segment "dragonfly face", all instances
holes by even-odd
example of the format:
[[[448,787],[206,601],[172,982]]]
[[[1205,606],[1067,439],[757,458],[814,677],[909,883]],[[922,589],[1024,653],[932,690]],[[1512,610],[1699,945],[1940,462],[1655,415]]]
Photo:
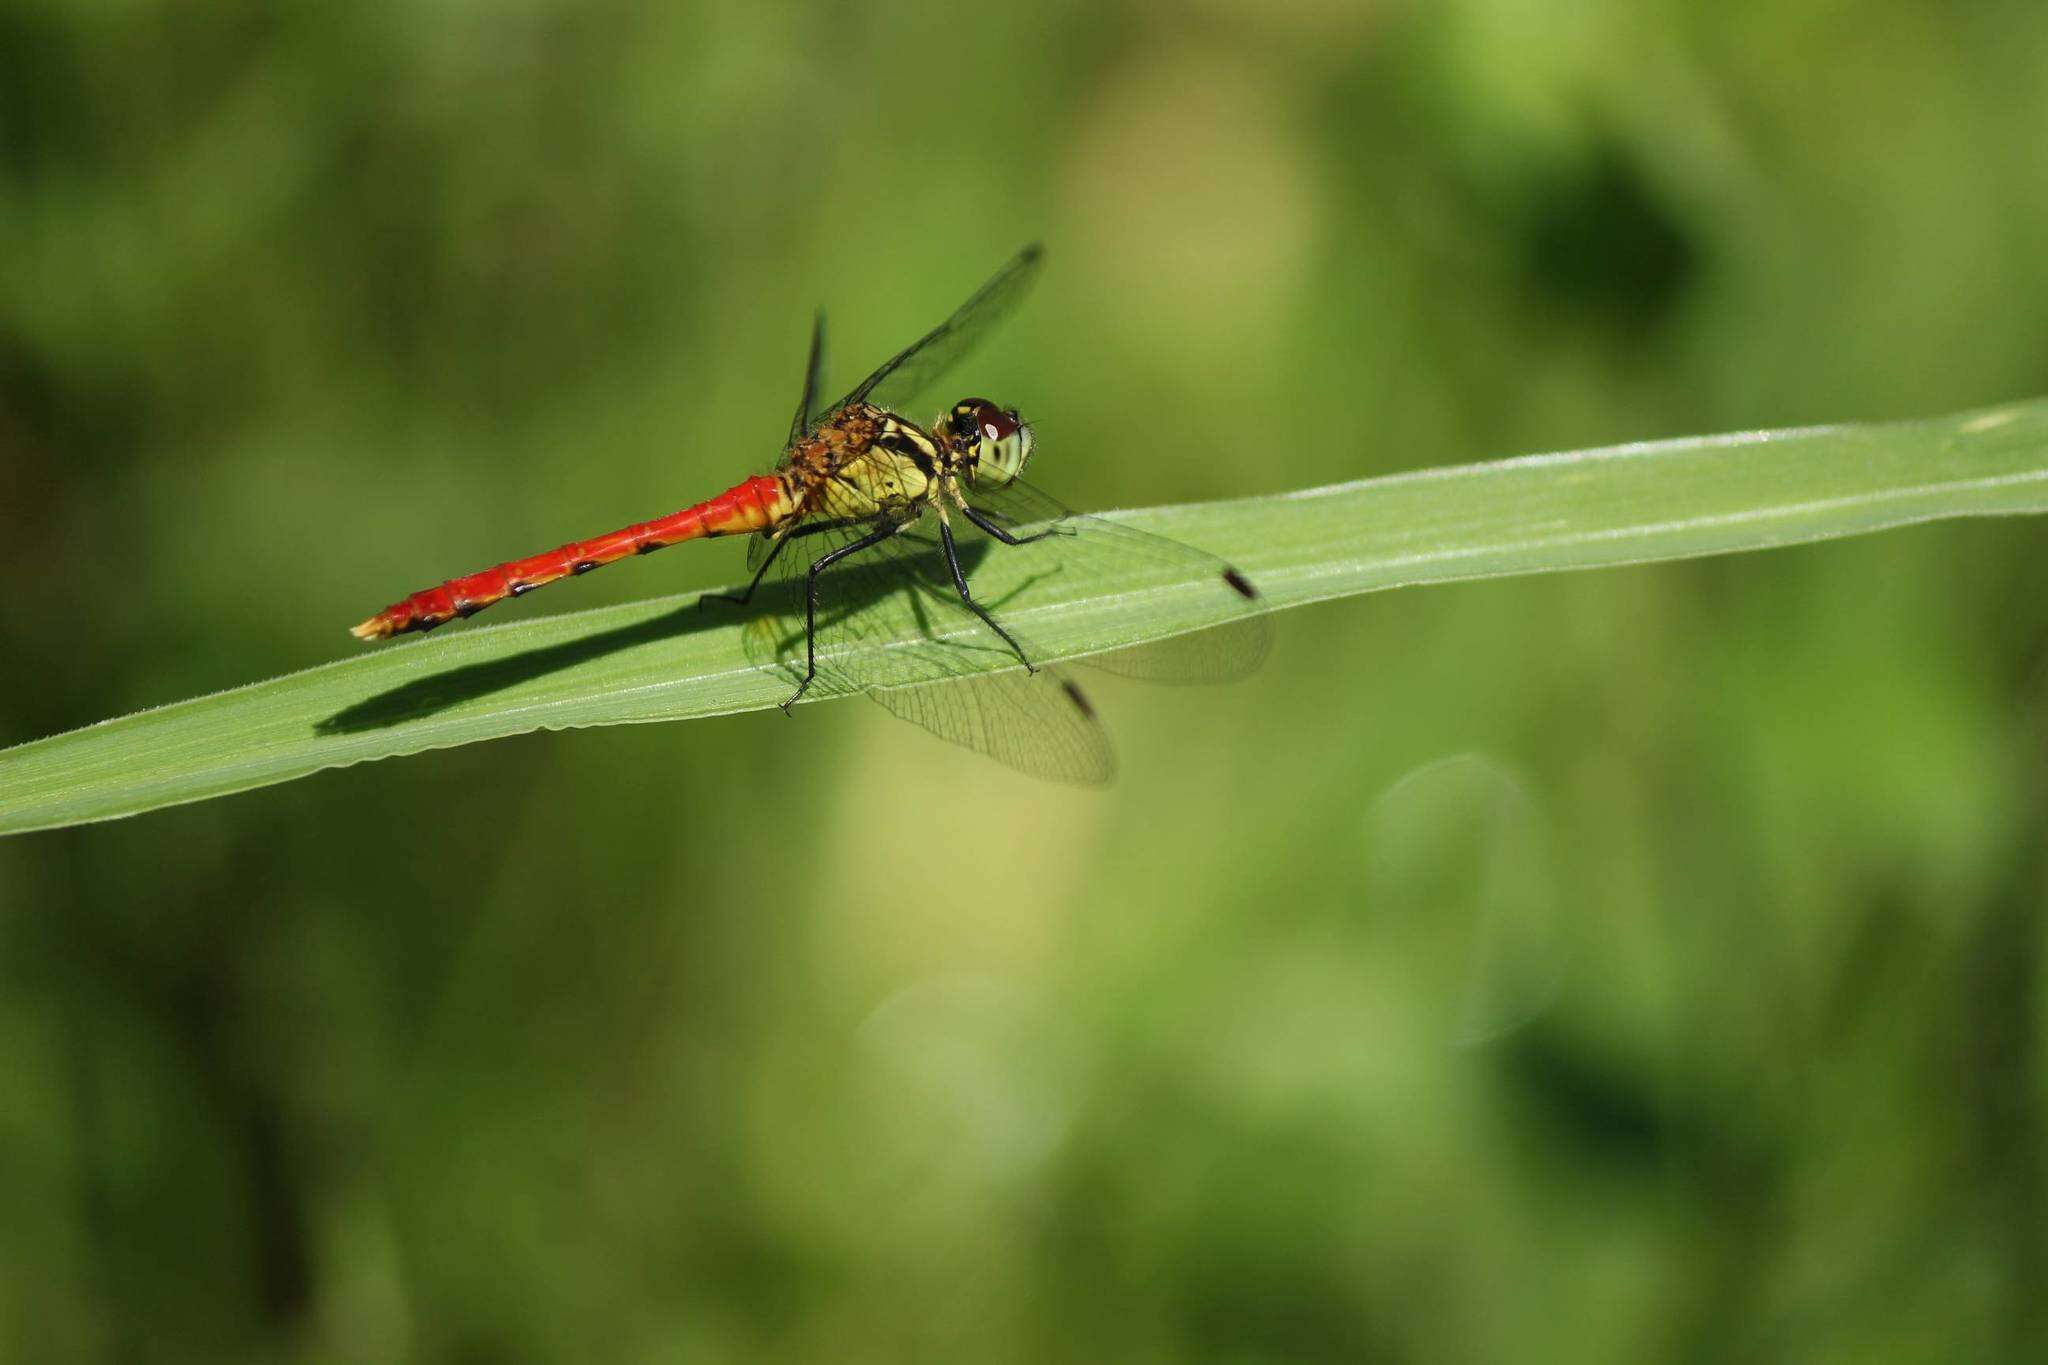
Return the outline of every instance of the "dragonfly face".
[[[972,486],[1000,489],[1017,480],[1028,462],[1033,449],[1033,435],[1014,409],[1004,409],[983,398],[962,399],[940,420],[938,433],[954,454],[964,479]]]

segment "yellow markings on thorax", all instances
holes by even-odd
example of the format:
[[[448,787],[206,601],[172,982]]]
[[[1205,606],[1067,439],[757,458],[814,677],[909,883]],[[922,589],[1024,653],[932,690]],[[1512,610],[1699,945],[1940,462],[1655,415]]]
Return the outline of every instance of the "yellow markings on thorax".
[[[940,499],[952,462],[929,433],[883,410],[860,404],[843,412],[791,454],[787,473],[792,493],[809,515],[853,520],[887,513],[907,522]]]

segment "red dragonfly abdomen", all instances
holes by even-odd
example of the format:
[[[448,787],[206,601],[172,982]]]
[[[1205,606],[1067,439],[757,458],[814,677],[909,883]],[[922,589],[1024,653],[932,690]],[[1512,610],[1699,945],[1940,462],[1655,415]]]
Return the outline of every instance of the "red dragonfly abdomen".
[[[757,475],[711,499],[660,518],[450,580],[407,597],[352,628],[352,633],[360,639],[380,639],[411,631],[425,631],[456,617],[466,617],[499,601],[631,555],[698,538],[759,532],[777,525],[795,509],[787,484],[779,477]]]

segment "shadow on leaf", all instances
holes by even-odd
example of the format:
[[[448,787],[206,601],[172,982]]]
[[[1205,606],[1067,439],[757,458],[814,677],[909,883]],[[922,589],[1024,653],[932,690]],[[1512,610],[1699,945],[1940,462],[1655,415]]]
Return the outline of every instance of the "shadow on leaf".
[[[792,671],[793,687],[803,649],[801,576],[774,583],[764,583],[747,605],[695,602],[651,619],[563,643],[535,648],[509,657],[459,666],[388,689],[351,705],[316,723],[315,732],[324,736],[364,733],[427,718],[448,709],[637,647],[739,624],[745,637],[774,641],[774,656],[755,659],[763,667]],[[827,572],[821,579],[821,630],[831,618],[868,610],[899,590],[916,599],[925,589],[918,574],[943,575],[940,564],[923,565],[921,555],[917,574],[895,575],[896,582],[876,574]],[[960,545],[962,569],[971,571],[988,552],[985,542]],[[921,630],[930,635],[933,625],[919,603],[913,613]],[[787,622],[789,629],[748,629]]]

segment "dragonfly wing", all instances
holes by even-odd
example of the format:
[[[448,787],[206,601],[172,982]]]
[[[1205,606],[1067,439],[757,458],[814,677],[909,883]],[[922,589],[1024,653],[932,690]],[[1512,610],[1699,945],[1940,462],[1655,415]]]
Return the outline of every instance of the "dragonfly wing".
[[[973,677],[1018,659],[967,612],[954,590],[938,542],[914,527],[856,552],[850,548],[883,523],[873,520],[843,522],[820,516],[794,530],[772,570],[773,588],[762,587],[762,610],[747,620],[742,641],[755,663],[785,672],[795,686],[807,672],[806,601],[812,567],[843,551],[848,553],[818,573],[814,641],[817,672],[808,694],[815,697],[848,695],[876,687],[895,687]]]
[[[1247,619],[1084,657],[1075,661],[1108,673],[1154,683],[1223,683],[1241,681],[1257,671],[1270,651],[1272,631],[1262,616]]]
[[[742,639],[755,662],[787,671],[794,686],[808,670],[806,605],[813,565],[826,565],[818,575],[814,641],[817,669],[810,696],[848,695],[875,685],[898,685],[927,681],[968,670],[945,668],[946,651],[880,647],[911,633],[945,634],[936,626],[947,606],[932,590],[941,573],[934,548],[930,565],[918,560],[928,549],[922,542],[893,546],[894,539],[854,552],[855,544],[888,524],[857,494],[834,479],[813,490],[799,521],[785,533],[779,551],[773,538],[759,537],[749,556],[757,570],[768,553],[777,554],[762,591],[762,610],[748,620]]]
[[[795,445],[810,433],[812,426],[812,416],[818,396],[821,377],[825,328],[825,314],[820,308],[815,315],[804,386],[791,426],[787,447]]]
[[[1040,778],[1090,785],[1106,784],[1115,774],[1114,750],[1090,703],[1077,684],[1057,669],[1041,668],[1035,676],[1019,668],[963,680],[870,690],[870,697],[893,713],[940,738],[984,754],[1012,768]]]
[[[844,551],[817,579],[815,698],[866,691],[882,706],[938,736],[1036,776],[1086,783],[1106,782],[1114,769],[1110,746],[1083,692],[1057,667],[1026,673],[1016,653],[963,603],[939,535],[939,521],[929,513],[858,551],[856,543],[887,523],[862,513],[860,499],[828,483],[777,559],[778,583],[742,636],[756,663],[782,671],[794,687],[807,673],[805,601],[812,565]],[[976,510],[1005,536],[989,535],[956,512],[950,517],[962,570],[978,604],[994,614],[1035,664],[1044,656],[1017,626],[1013,609],[1064,582],[1112,584],[1119,594],[1157,591],[1201,596],[1204,615],[1220,627],[1091,656],[1084,662],[1122,674],[1160,681],[1221,680],[1249,672],[1265,652],[1269,630],[1249,582],[1214,556],[1110,521],[1075,514],[1028,485],[1013,484],[974,499]],[[976,573],[982,563],[1000,555],[1004,568],[994,580]]]
[[[1004,529],[1021,538],[1052,530],[1053,534],[1020,547],[994,546],[993,553],[1037,555],[1052,573],[1077,573],[1136,592],[1148,586],[1196,591],[1217,620],[1214,626],[1091,655],[1077,661],[1107,672],[1153,682],[1226,682],[1242,679],[1258,669],[1270,648],[1271,627],[1251,582],[1223,560],[1182,543],[1109,520],[1077,513],[1022,480],[970,497],[970,504]]]
[[[1042,259],[1042,248],[1036,243],[1027,246],[945,321],[884,363],[834,408],[861,401],[899,411],[949,371],[1025,293],[1035,277]]]
[[[961,602],[934,530],[915,522],[879,544],[851,553],[819,574],[815,640],[817,671],[809,695],[823,697],[866,692],[885,708],[936,735],[1037,777],[1087,784],[1105,783],[1115,770],[1110,743],[1080,687],[1054,670],[1025,673],[1017,659]],[[773,567],[777,582],[743,630],[743,643],[754,662],[782,673],[794,688],[807,671],[804,600],[812,564],[855,544],[882,522],[832,518],[829,490],[814,519],[799,527]],[[967,546],[962,561],[973,562],[987,547]]]
[[[928,516],[872,550],[902,582],[913,583],[919,626],[931,644],[907,652],[920,668],[960,675],[962,680],[871,690],[872,699],[930,732],[1036,776],[1085,784],[1106,783],[1114,774],[1113,750],[1085,693],[1065,670],[1040,663],[1035,676],[1019,668],[985,673],[991,660],[1010,665],[1016,656],[962,605],[932,519]],[[1009,607],[1028,602],[1033,585],[1078,568],[1117,575],[1107,581],[1141,587],[1149,580],[1194,584],[1225,619],[1219,626],[1082,658],[1078,662],[1124,676],[1163,682],[1215,682],[1239,679],[1255,669],[1269,648],[1270,626],[1255,602],[1224,579],[1244,580],[1220,560],[1177,542],[1069,511],[1036,489],[1012,485],[1015,495],[994,500],[999,526],[1021,537],[1057,527],[1061,533],[1021,545],[1007,545],[953,516],[959,555],[977,601],[991,609],[1036,663],[1044,655],[1018,627]],[[1000,596],[977,586],[976,566],[999,555],[1022,586]]]

